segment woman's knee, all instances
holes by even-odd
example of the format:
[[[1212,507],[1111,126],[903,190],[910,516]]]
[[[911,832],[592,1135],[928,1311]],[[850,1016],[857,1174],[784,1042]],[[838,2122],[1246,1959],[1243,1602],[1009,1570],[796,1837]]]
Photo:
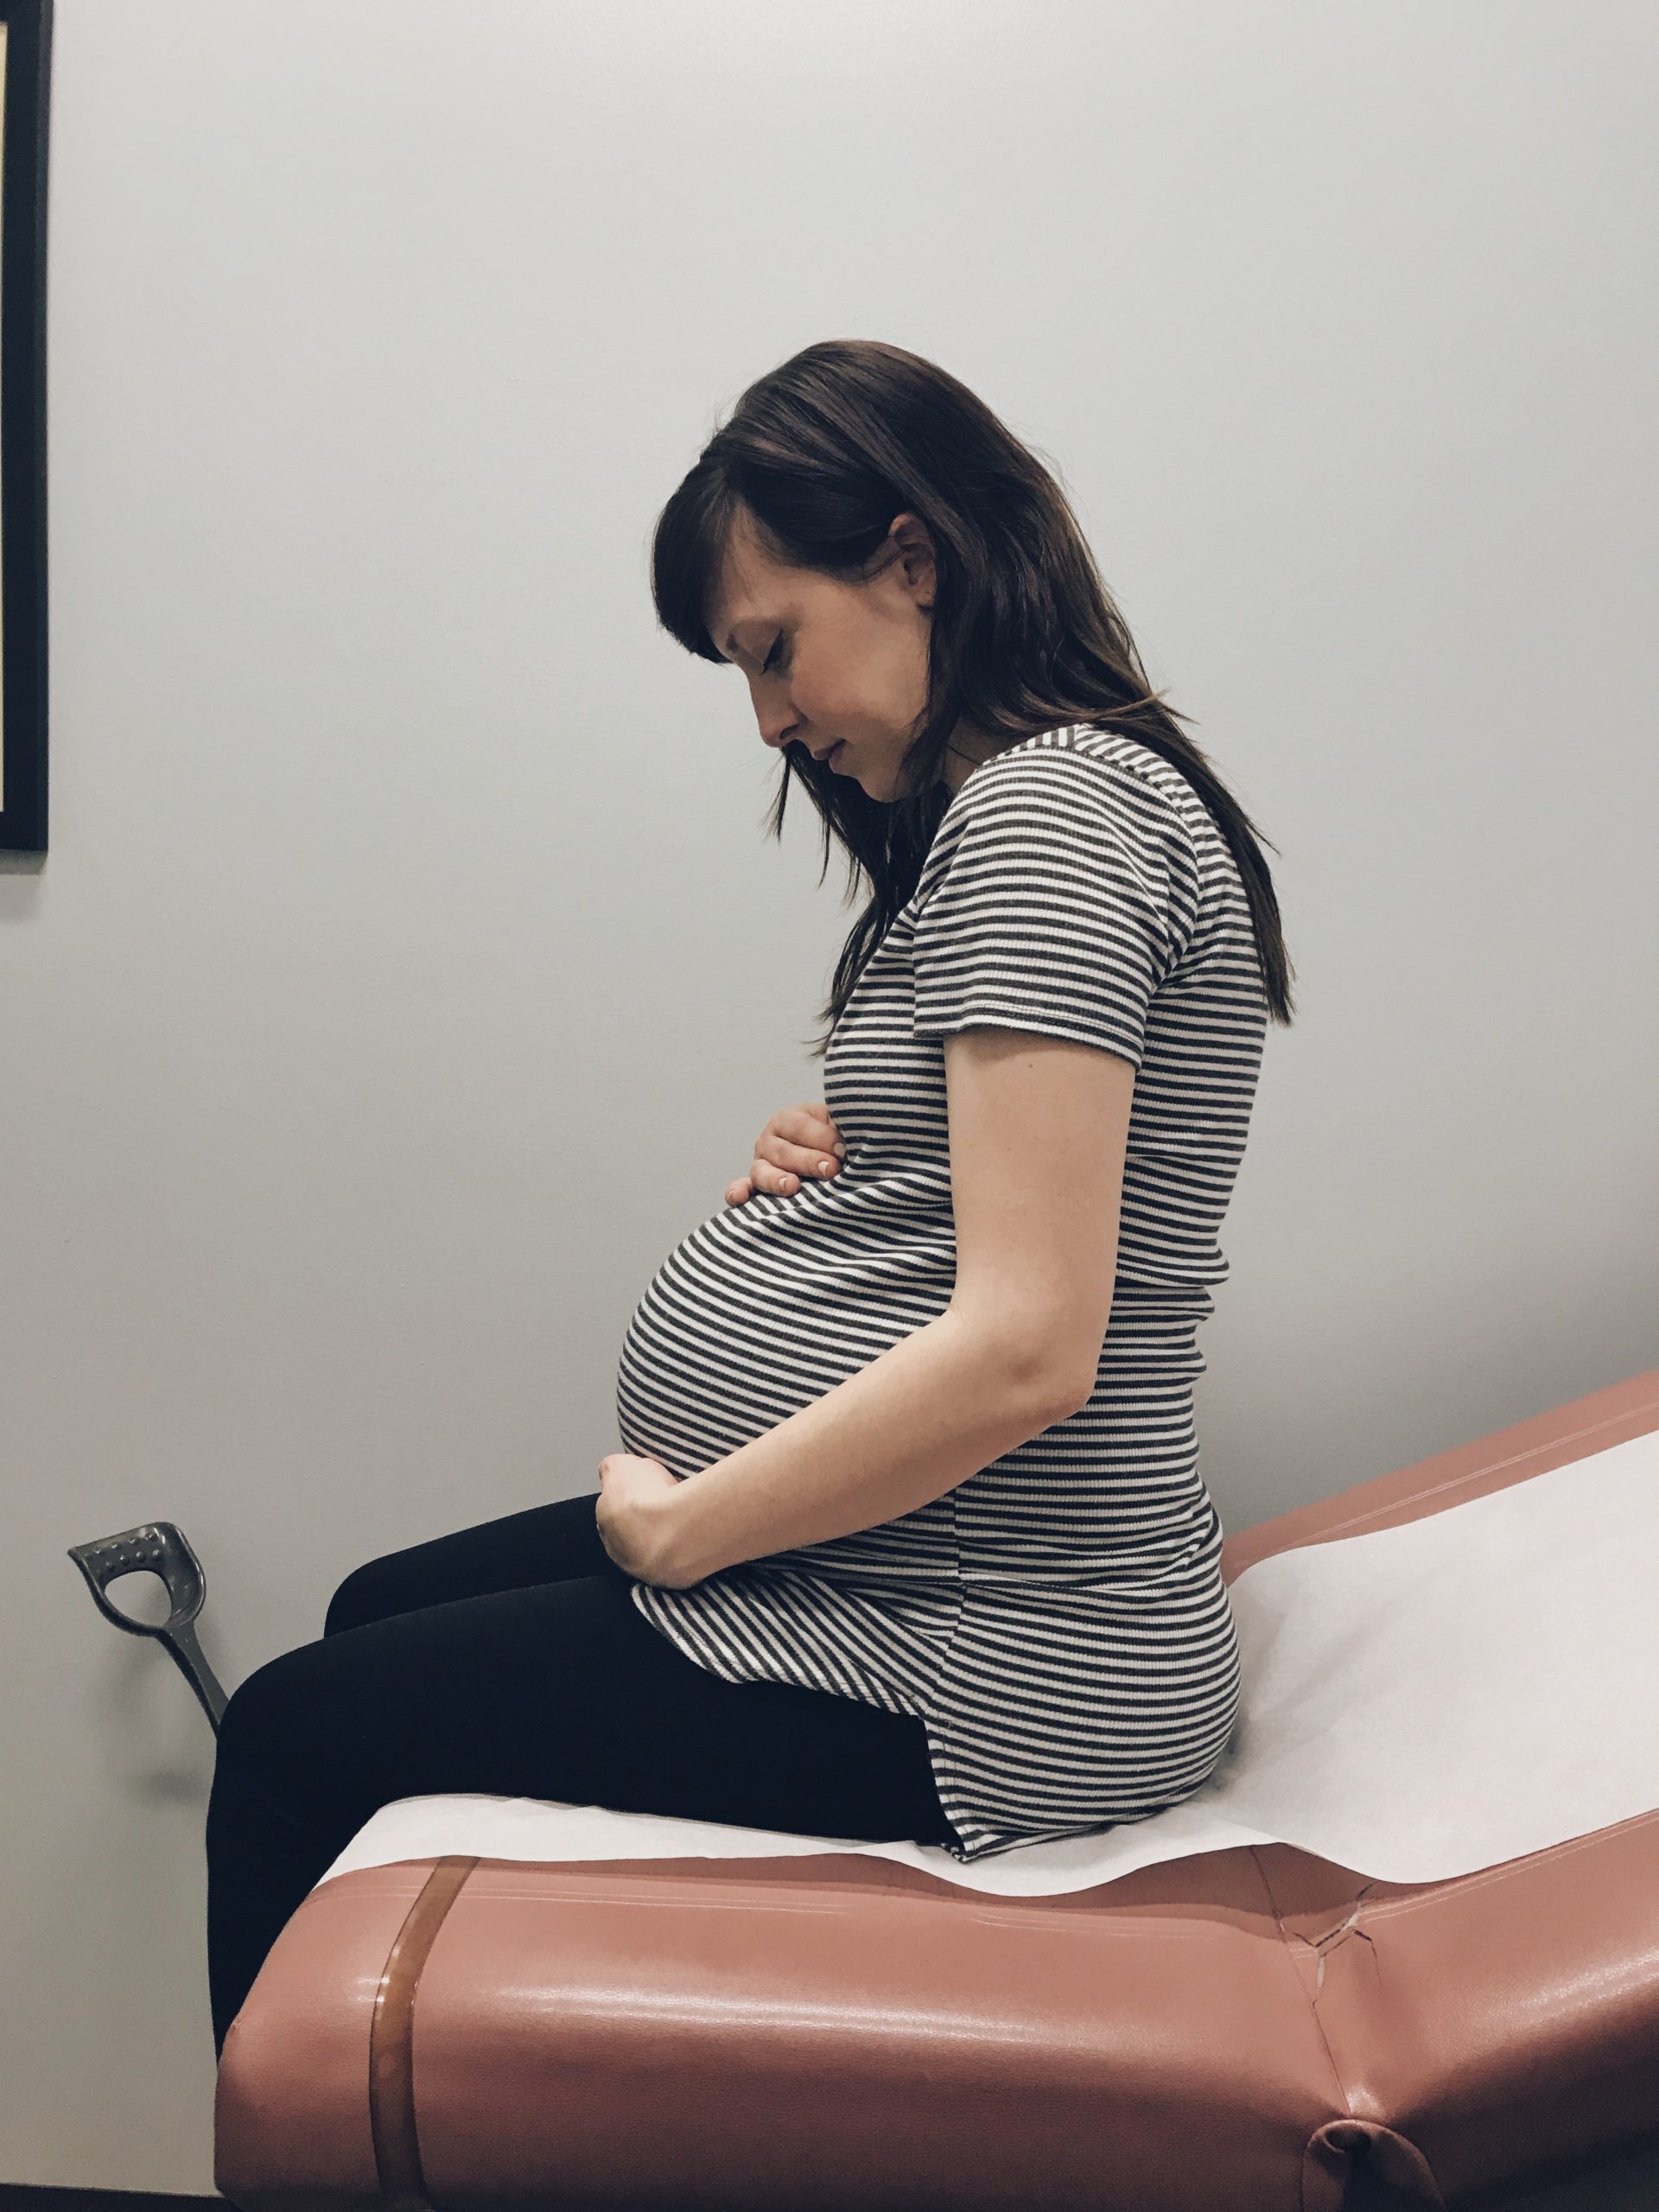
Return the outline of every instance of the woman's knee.
[[[383,1618],[405,1608],[399,1601],[394,1577],[387,1572],[389,1562],[377,1560],[353,1569],[337,1587],[326,1609],[323,1637]]]
[[[243,1833],[247,1821],[266,1821],[276,1809],[302,1821],[355,1815],[365,1775],[365,1732],[356,1710],[363,1673],[350,1646],[337,1641],[303,1644],[266,1662],[245,1677],[228,1699],[219,1720],[210,1811],[215,1837]]]
[[[306,1655],[316,1647],[302,1647],[269,1660],[244,1678],[229,1695],[219,1719],[217,1739],[219,1768],[249,1760],[260,1764],[268,1758],[296,1722],[303,1728],[305,1714],[315,1713],[318,1701],[315,1670]]]

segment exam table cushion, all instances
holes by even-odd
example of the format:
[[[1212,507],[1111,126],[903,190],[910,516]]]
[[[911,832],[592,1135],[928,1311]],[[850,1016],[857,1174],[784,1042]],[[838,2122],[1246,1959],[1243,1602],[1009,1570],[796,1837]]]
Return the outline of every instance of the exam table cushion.
[[[502,2202],[731,2212],[1340,2212],[1365,2167],[1365,2204],[1485,2209],[1659,2137],[1659,1811],[1454,1880],[1378,1882],[1281,1843],[1217,1851],[1147,1866],[1095,1889],[1037,1897],[990,1897],[887,1859],[858,1855],[549,1863],[454,1856],[361,1868],[320,1884],[284,1928],[229,2034],[217,2078],[215,2184],[243,2212],[310,2212],[394,2202],[410,2212]],[[1228,1580],[1268,1554],[1419,1519],[1659,1427],[1659,1370],[1230,1537],[1222,1561]]]

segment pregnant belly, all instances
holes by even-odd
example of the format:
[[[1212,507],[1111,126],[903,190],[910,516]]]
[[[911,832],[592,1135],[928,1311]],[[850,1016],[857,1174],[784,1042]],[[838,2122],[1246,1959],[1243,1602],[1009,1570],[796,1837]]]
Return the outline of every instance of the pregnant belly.
[[[815,1270],[779,1264],[776,1252],[701,1249],[689,1239],[657,1274],[628,1323],[618,1365],[617,1409],[623,1448],[659,1459],[677,1474],[688,1474],[736,1450],[834,1388],[943,1309],[949,1290],[934,1300],[872,1295],[869,1282],[842,1269]]]

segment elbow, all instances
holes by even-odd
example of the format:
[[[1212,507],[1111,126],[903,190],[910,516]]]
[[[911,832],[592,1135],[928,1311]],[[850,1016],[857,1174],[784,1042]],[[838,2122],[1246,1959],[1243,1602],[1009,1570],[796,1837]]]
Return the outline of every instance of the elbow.
[[[1066,1370],[1064,1377],[1053,1378],[1051,1393],[1051,1422],[1068,1419],[1080,1412],[1088,1405],[1094,1394],[1097,1376],[1096,1366],[1091,1366],[1086,1380],[1080,1382],[1074,1369]]]
[[[976,1361],[986,1361],[1000,1371],[1008,1393],[1030,1407],[1044,1427],[1072,1416],[1090,1402],[1096,1383],[1100,1347],[1097,1343],[1084,1355],[1054,1327],[995,1331],[988,1338],[983,1329],[968,1325],[957,1309],[953,1309],[969,1337]]]
[[[1033,1338],[1027,1338],[1019,1355],[1038,1405],[1046,1411],[1050,1422],[1070,1418],[1088,1405],[1096,1387],[1102,1338],[1080,1352],[1075,1342],[1063,1340],[1058,1331],[1050,1329]]]

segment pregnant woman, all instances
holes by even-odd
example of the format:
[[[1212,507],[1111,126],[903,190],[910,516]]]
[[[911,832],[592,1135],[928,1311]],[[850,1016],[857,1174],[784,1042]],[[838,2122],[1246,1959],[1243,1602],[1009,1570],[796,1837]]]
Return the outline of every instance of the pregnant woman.
[[[1252,824],[1155,694],[1057,480],[969,390],[934,365],[886,344],[848,340],[810,346],[750,388],[667,504],[654,537],[652,584],[659,619],[687,651],[743,673],[760,736],[786,763],[772,829],[795,777],[869,890],[824,1007],[824,1099],[776,1114],[722,1206],[672,1250],[631,1318],[617,1374],[620,1452],[601,1463],[599,1489],[423,1542],[357,1568],[333,1595],[321,1636],[248,1676],[223,1713],[207,1829],[211,2002],[217,2051],[283,1923],[378,1807],[427,1793],[518,1795],[845,1839],[936,1843],[962,1861],[1146,1817],[1191,1796],[1216,1766],[1236,1717],[1240,1662],[1192,1418],[1197,1332],[1229,1268],[1217,1241],[1244,1149],[1268,1020],[1290,1023],[1289,968],[1270,876]]]

